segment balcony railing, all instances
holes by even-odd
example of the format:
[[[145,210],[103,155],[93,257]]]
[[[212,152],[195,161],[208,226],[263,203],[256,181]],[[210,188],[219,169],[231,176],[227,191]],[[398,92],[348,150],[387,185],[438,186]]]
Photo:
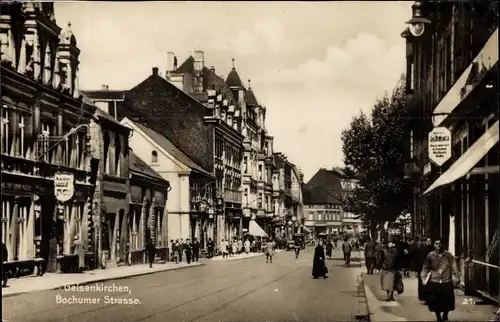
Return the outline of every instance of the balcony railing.
[[[240,191],[234,190],[230,190],[226,189],[224,192],[224,198],[226,202],[237,203],[241,203],[242,201],[242,195]]]

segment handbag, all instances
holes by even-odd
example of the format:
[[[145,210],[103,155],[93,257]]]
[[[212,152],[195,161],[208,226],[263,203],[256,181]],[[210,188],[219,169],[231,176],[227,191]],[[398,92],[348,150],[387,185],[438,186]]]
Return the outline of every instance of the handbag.
[[[402,276],[400,272],[398,272],[396,273],[395,282],[395,287],[396,291],[398,294],[402,294],[404,291],[404,285]]]

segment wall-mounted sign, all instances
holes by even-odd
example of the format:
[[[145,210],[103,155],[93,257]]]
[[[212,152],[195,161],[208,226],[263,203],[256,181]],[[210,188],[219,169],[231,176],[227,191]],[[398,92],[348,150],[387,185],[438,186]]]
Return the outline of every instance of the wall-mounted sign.
[[[445,127],[437,127],[430,132],[428,136],[428,141],[429,159],[433,162],[440,167],[447,161],[451,158],[451,153],[452,141],[451,132]]]
[[[58,201],[63,202],[67,202],[73,197],[74,193],[74,175],[67,173],[61,173],[59,172],[55,174],[54,181],[55,196]]]

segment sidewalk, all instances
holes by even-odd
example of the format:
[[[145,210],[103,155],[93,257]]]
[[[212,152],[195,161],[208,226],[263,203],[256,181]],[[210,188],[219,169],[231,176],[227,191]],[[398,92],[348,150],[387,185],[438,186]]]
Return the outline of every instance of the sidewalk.
[[[227,259],[223,259],[222,255],[216,256],[210,259],[210,260],[215,261],[228,261],[237,260],[255,257],[265,255],[265,253],[264,252],[260,252],[258,253],[251,253],[245,254],[247,253],[233,255],[228,257]],[[275,254],[284,251],[282,250],[277,250],[276,249]]]
[[[418,286],[416,277],[404,278],[404,293],[399,295],[395,292],[395,302],[386,302],[386,293],[380,289],[380,274],[368,275],[364,273],[362,275],[367,303],[370,316],[370,321],[374,322],[381,321],[435,321],[435,317],[433,313],[428,311],[427,306],[418,300],[417,292]],[[456,310],[448,314],[451,321],[490,321],[497,309],[493,305],[483,304],[480,299],[464,295],[461,290],[455,290],[456,300]]]
[[[42,276],[29,276],[16,279],[8,279],[8,286],[2,289],[2,297],[7,297],[32,292],[52,290],[60,288],[69,285],[77,284],[81,285],[93,283],[151,274],[159,272],[204,265],[201,263],[194,263],[188,264],[184,262],[178,264],[167,262],[168,263],[154,264],[151,269],[148,264],[143,264],[128,266],[124,266],[86,271],[80,274],[70,274],[48,273]]]

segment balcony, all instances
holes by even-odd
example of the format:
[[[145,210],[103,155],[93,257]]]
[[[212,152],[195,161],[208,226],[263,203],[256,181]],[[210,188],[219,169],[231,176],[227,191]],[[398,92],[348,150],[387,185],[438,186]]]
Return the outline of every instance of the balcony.
[[[241,192],[236,190],[232,190],[226,189],[224,192],[224,198],[225,202],[236,203],[242,204],[242,196]]]

